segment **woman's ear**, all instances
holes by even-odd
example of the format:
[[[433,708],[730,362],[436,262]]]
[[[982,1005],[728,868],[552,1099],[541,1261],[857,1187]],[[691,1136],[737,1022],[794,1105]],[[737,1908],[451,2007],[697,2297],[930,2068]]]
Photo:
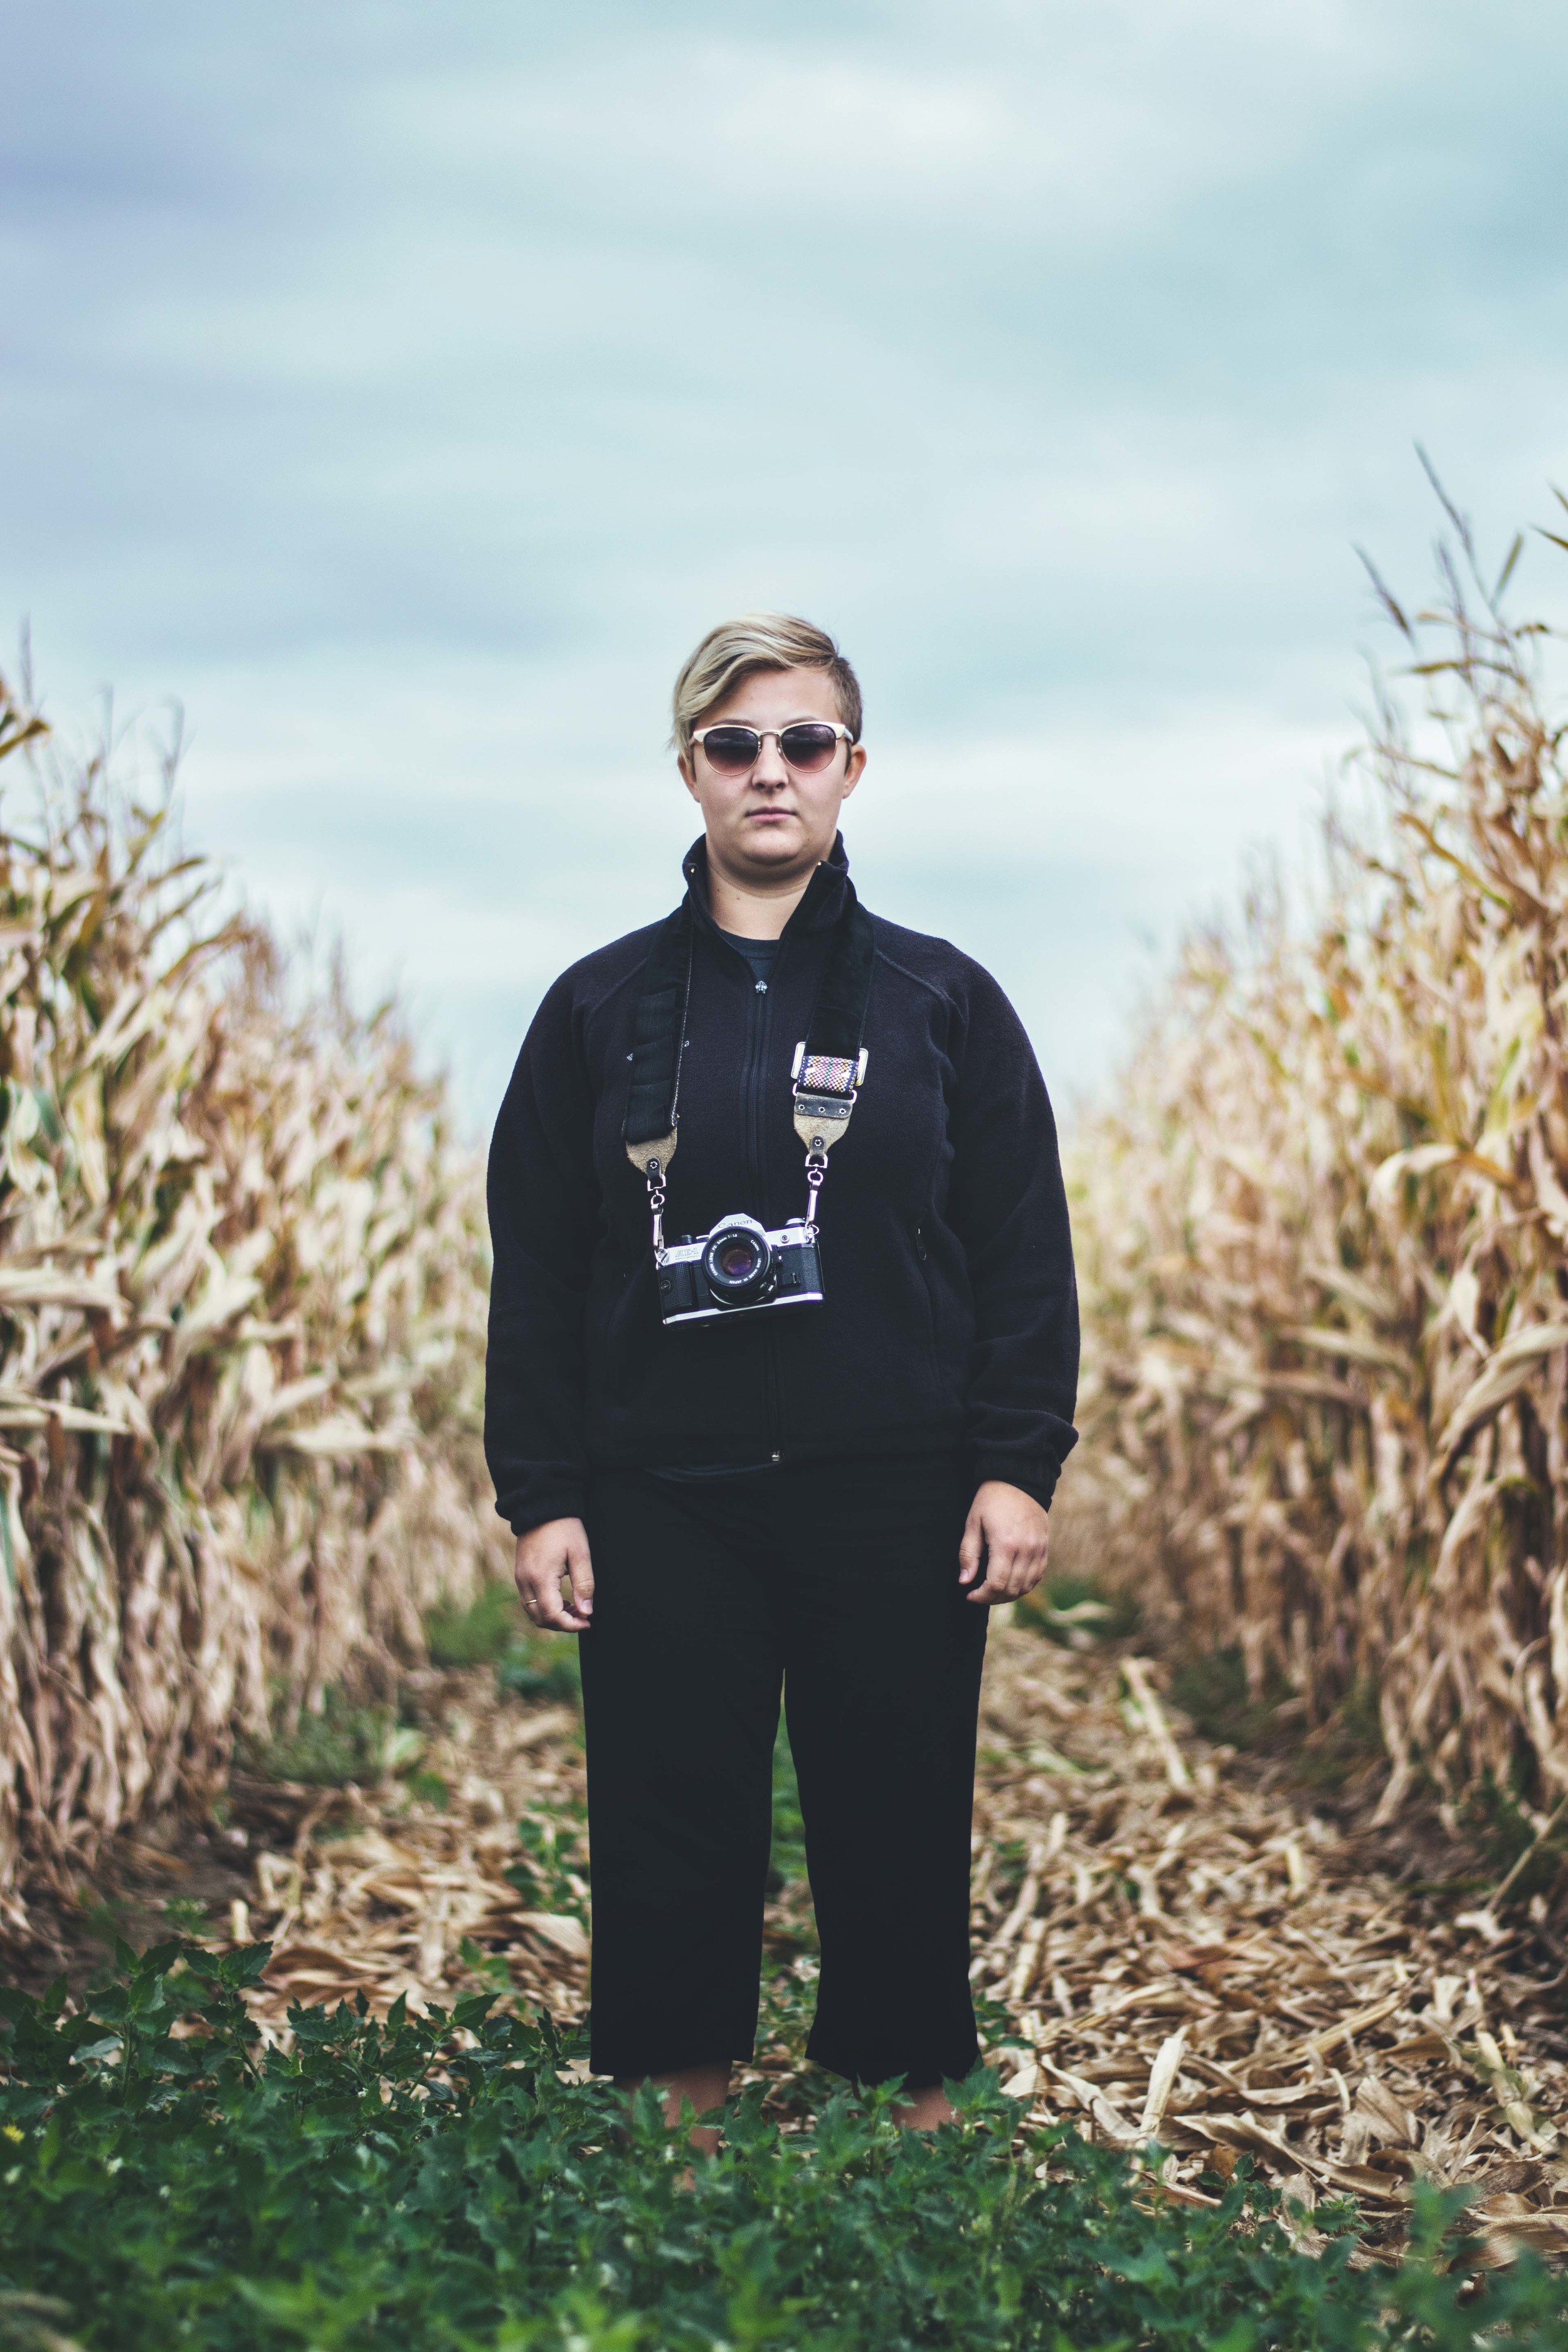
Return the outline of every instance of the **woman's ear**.
[[[867,757],[865,747],[858,742],[849,746],[842,797],[847,799],[856,787],[864,770]]]
[[[678,755],[678,770],[689,793],[700,805],[700,795],[696,784],[691,762],[688,754],[683,752]]]

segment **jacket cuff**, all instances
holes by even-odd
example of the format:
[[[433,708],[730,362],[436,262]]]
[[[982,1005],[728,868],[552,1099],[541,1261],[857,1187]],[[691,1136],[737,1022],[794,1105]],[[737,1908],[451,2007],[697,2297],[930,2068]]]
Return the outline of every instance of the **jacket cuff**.
[[[1048,1512],[1060,1474],[1061,1464],[1048,1456],[1033,1456],[1022,1460],[1007,1452],[989,1453],[981,1450],[973,1456],[973,1468],[976,1486],[993,1480],[1007,1483],[1026,1493]]]
[[[555,1482],[529,1488],[525,1493],[498,1499],[497,1513],[507,1522],[515,1537],[521,1538],[538,1527],[561,1518],[584,1517],[586,1495],[582,1480]]]

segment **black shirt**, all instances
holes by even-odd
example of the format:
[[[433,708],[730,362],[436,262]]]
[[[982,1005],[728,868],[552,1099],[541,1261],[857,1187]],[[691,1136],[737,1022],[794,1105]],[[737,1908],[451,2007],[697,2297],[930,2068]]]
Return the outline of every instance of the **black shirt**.
[[[751,970],[754,985],[763,992],[766,992],[778,954],[780,942],[777,939],[754,939],[722,930],[718,934],[742,955]]]

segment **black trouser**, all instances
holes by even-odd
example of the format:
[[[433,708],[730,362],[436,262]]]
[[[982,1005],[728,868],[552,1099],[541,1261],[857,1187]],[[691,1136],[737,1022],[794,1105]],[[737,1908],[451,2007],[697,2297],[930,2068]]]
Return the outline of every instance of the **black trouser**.
[[[595,1622],[581,1643],[587,1748],[593,1904],[592,2066],[603,2074],[638,2075],[750,2057],[756,2027],[774,1743],[782,1681],[821,1946],[819,2000],[806,2054],[860,2083],[903,2075],[911,2089],[965,2075],[979,2056],[967,1975],[970,1844],[977,1709],[988,1613],[958,1586],[958,1548],[973,1489],[957,1457],[805,1463],[677,1486],[639,1471],[602,1472],[593,1478],[586,1520],[595,1574]]]

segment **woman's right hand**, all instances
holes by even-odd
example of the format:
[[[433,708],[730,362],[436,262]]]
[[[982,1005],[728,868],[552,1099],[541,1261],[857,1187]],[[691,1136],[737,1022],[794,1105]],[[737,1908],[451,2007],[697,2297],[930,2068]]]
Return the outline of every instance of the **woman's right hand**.
[[[514,1572],[517,1589],[524,1610],[531,1623],[541,1630],[582,1633],[590,1625],[593,1604],[594,1579],[586,1529],[579,1517],[555,1519],[531,1529],[517,1539]]]

